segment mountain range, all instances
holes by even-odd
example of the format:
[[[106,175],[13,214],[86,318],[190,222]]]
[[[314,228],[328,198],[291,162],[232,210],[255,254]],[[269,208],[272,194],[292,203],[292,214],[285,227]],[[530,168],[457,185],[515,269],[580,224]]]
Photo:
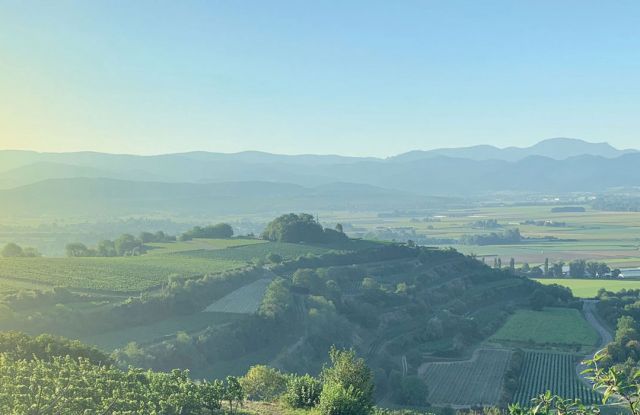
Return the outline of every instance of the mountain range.
[[[185,212],[246,212],[259,210],[350,209],[377,210],[427,207],[440,197],[461,198],[502,191],[548,193],[580,191],[596,192],[615,187],[632,187],[640,185],[640,152],[633,150],[619,150],[606,143],[591,143],[576,139],[557,138],[542,141],[528,148],[483,146],[410,152],[387,158],[347,157],[335,155],[282,155],[250,151],[232,154],[196,152],[150,156],[110,154],[90,152],[64,153],[44,153],[8,150],[0,152],[0,212],[11,214],[74,213],[99,210],[118,214],[157,211]]]

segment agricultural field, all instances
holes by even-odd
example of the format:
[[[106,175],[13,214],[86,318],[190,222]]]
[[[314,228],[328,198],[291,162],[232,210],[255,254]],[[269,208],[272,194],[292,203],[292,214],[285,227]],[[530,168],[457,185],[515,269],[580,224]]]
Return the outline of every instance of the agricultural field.
[[[598,394],[578,379],[576,372],[577,357],[572,354],[526,351],[518,388],[513,400],[524,406],[530,405],[532,399],[542,394],[547,390],[566,398],[579,398],[585,405],[599,402]]]
[[[504,375],[512,354],[510,350],[500,349],[478,349],[471,360],[455,362],[440,362],[428,363],[420,367],[419,373],[427,384],[429,392],[428,401],[434,405],[485,406],[497,404],[500,400]]]
[[[377,213],[339,214],[323,215],[324,219],[349,225],[353,236],[365,237],[382,227],[400,234],[410,229],[416,235],[408,238],[420,241],[419,237],[445,239],[458,239],[466,235],[486,234],[492,232],[501,233],[508,229],[518,228],[524,237],[533,238],[553,237],[559,239],[550,241],[533,241],[509,245],[465,245],[448,243],[441,246],[452,246],[461,252],[485,257],[492,261],[494,257],[500,257],[505,265],[512,256],[518,264],[527,263],[534,265],[541,265],[547,257],[551,262],[562,261],[566,262],[576,259],[596,260],[606,262],[609,266],[619,268],[640,266],[640,212],[610,212],[594,210],[585,205],[586,212],[551,213],[551,205],[533,206],[508,206],[445,210],[407,216],[380,217]],[[476,222],[496,219],[500,227],[483,229]],[[552,221],[566,226],[541,226],[523,223],[527,221]]]
[[[253,282],[238,289],[221,298],[213,303],[203,311],[208,312],[227,313],[250,314],[257,312],[268,286],[271,282],[271,279],[264,278]]]
[[[572,279],[566,278],[556,279],[543,278],[535,280],[544,284],[558,284],[570,288],[575,297],[586,298],[595,298],[599,289],[603,288],[609,291],[616,292],[623,290],[640,289],[640,280],[614,280],[582,279]]]
[[[517,310],[507,321],[489,340],[493,342],[509,346],[513,345],[535,348],[556,348],[564,350],[584,351],[588,352],[596,345],[599,339],[597,332],[591,327],[578,310],[565,308],[547,308],[541,311],[527,310]]]
[[[10,285],[17,281],[53,286],[62,286],[78,289],[111,291],[116,292],[138,292],[157,287],[164,283],[173,275],[184,278],[223,271],[243,266],[246,262],[229,259],[217,259],[213,261],[209,259],[176,255],[144,255],[135,257],[89,258],[0,258],[0,288],[6,282]]]

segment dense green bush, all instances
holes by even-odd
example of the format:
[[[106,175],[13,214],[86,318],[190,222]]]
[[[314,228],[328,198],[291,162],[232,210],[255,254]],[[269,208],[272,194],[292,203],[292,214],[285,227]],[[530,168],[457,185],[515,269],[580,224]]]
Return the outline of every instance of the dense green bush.
[[[284,402],[289,406],[293,408],[310,408],[314,407],[319,403],[322,386],[321,382],[317,379],[307,374],[302,376],[295,375],[291,375],[287,383],[286,391],[283,397]]]
[[[257,365],[251,367],[245,376],[240,378],[240,382],[247,398],[250,400],[273,401],[281,395],[287,388],[287,380],[286,376],[276,369],[263,365]]]

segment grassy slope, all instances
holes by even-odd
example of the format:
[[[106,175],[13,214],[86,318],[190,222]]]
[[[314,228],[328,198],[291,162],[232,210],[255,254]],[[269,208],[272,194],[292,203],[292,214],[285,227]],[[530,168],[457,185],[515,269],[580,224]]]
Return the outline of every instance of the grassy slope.
[[[577,344],[589,349],[598,342],[598,335],[586,321],[578,310],[561,308],[547,308],[542,311],[524,310],[517,310],[507,321],[489,340],[497,342],[518,343],[529,345],[538,345],[551,344],[569,347]]]

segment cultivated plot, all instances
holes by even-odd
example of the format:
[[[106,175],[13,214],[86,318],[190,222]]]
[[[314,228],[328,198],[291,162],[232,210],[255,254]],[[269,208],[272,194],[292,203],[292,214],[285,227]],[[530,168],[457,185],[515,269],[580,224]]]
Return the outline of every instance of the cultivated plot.
[[[485,406],[497,405],[501,396],[504,375],[512,354],[510,350],[498,349],[478,349],[471,360],[456,362],[441,362],[429,363],[422,366],[419,371],[427,384],[429,392],[428,401],[434,405]]]
[[[513,400],[524,406],[532,405],[530,401],[549,390],[553,393],[569,399],[577,398],[586,404],[596,403],[599,399],[598,394],[579,380],[576,373],[577,357],[571,354],[526,351],[518,389]]]
[[[526,310],[517,310],[507,321],[489,340],[507,345],[544,348],[553,347],[569,350],[589,350],[596,345],[599,339],[597,332],[591,327],[578,310],[566,308],[546,308],[542,311]]]

